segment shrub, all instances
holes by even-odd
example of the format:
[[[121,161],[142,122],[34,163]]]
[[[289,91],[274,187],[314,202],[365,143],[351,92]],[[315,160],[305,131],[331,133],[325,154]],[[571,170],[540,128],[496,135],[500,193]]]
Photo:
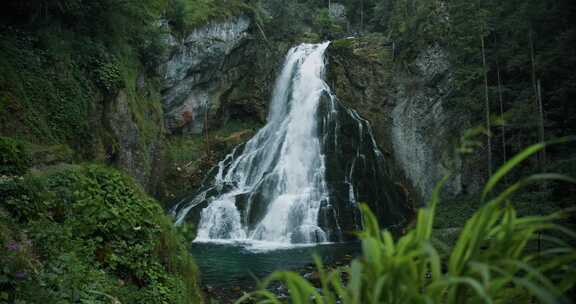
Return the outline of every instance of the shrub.
[[[20,175],[25,173],[29,168],[31,164],[30,157],[23,143],[8,137],[0,137],[0,174],[5,175]]]
[[[432,230],[440,185],[435,191],[429,207],[419,210],[416,227],[396,241],[390,232],[381,230],[375,217],[365,205],[361,206],[363,217],[364,229],[360,234],[363,255],[352,262],[349,267],[327,271],[317,258],[317,264],[321,285],[320,291],[299,275],[291,272],[279,272],[272,275],[262,283],[263,288],[275,281],[280,281],[288,287],[291,303],[506,303],[529,302],[535,299],[543,303],[568,303],[565,295],[576,283],[576,252],[572,246],[558,238],[548,236],[540,238],[540,233],[553,231],[576,239],[576,234],[554,223],[564,217],[563,213],[541,216],[518,217],[509,200],[512,194],[532,182],[547,179],[574,180],[561,176],[549,174],[531,176],[513,185],[491,198],[489,194],[503,177],[517,164],[545,146],[535,145],[512,159],[499,170],[487,183],[482,200],[484,204],[467,222],[450,255],[443,255],[432,238]],[[272,292],[263,289],[241,298],[238,303],[254,298],[263,303],[281,303]],[[546,243],[542,250],[529,250],[529,245],[540,241]],[[343,282],[342,277],[347,278],[347,283]]]
[[[113,62],[99,62],[98,68],[95,71],[96,82],[100,87],[103,91],[113,96],[115,94],[124,86],[124,82],[122,78],[120,70],[117,64]]]
[[[41,176],[11,181],[17,184],[6,199],[5,207],[19,223],[18,231],[25,231],[41,266],[29,269],[25,280],[10,279],[5,285],[0,285],[0,290],[11,301],[23,301],[31,303],[45,302],[52,303],[60,302],[109,303],[110,297],[124,303],[196,303],[201,302],[196,280],[197,270],[184,245],[184,237],[178,232],[157,202],[148,197],[131,179],[114,170],[94,165],[72,166]],[[14,260],[1,251],[0,260],[6,261]]]

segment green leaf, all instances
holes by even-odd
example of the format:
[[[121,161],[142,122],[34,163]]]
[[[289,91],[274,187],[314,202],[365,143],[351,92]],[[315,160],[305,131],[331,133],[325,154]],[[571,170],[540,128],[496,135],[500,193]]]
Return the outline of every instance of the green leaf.
[[[487,183],[483,191],[482,195],[482,199],[484,202],[487,196],[502,178],[510,172],[514,168],[520,163],[529,157],[545,148],[546,145],[544,143],[540,143],[531,146],[523,150],[523,151],[516,155],[499,168],[490,178]]]

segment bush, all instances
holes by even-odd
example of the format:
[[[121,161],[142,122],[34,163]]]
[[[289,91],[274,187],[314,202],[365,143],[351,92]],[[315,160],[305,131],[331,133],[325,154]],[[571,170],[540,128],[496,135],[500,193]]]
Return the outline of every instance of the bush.
[[[40,265],[16,270],[8,269],[9,279],[0,286],[0,290],[9,301],[24,301],[30,303],[46,302],[50,303],[67,302],[109,303],[110,297],[124,303],[197,303],[201,301],[196,280],[197,270],[184,245],[184,237],[175,229],[158,204],[143,193],[131,179],[114,170],[94,165],[69,167],[43,176],[10,181],[18,185],[7,198],[5,207],[18,222],[17,230],[25,232]],[[0,261],[8,263],[14,262],[14,257],[1,251]],[[24,272],[25,279],[12,278],[15,271]],[[20,240],[12,238],[13,242],[20,244]]]
[[[124,86],[124,82],[122,78],[120,70],[117,64],[113,62],[109,62],[105,63],[104,62],[100,62],[97,69],[95,70],[96,82],[102,90],[112,96],[113,96]]]
[[[30,157],[23,143],[7,137],[0,137],[0,175],[22,175],[28,170],[31,165]]]
[[[546,179],[574,180],[558,175],[535,175],[522,180],[489,199],[489,194],[499,181],[516,165],[541,149],[545,145],[536,145],[515,157],[501,168],[487,183],[482,200],[485,204],[467,222],[453,250],[444,255],[432,237],[435,211],[441,186],[437,187],[429,207],[419,210],[416,227],[396,241],[390,232],[381,230],[375,217],[365,205],[361,206],[363,216],[364,230],[360,233],[363,255],[352,262],[349,267],[326,271],[318,258],[317,263],[320,280],[320,290],[294,272],[279,272],[272,275],[262,283],[264,288],[274,281],[280,281],[288,287],[291,303],[529,303],[536,299],[542,303],[568,303],[566,296],[576,282],[576,249],[559,238],[549,236],[539,237],[543,231],[566,235],[574,241],[576,234],[553,223],[565,217],[563,213],[541,216],[518,217],[509,200],[512,194],[531,182]],[[239,303],[254,298],[263,303],[281,303],[272,293],[264,289],[239,299]],[[541,242],[545,244],[537,250],[529,250],[530,245]]]

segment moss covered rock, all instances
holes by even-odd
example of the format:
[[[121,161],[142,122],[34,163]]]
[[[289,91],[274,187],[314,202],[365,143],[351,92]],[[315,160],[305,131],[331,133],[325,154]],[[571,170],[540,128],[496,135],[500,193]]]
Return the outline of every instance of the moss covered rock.
[[[327,81],[340,101],[359,112],[362,116],[371,122],[378,143],[385,152],[390,152],[389,145],[390,141],[388,133],[388,128],[390,100],[389,96],[392,66],[392,56],[391,49],[383,37],[375,35],[354,39],[343,39],[334,41],[329,47],[328,52],[329,67],[327,73]]]

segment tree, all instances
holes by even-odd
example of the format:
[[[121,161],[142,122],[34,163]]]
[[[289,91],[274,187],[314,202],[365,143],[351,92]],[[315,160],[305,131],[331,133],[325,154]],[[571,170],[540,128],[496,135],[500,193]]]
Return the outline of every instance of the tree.
[[[481,33],[481,41],[482,59],[484,71],[484,77],[485,99],[485,113],[486,117],[485,120],[487,135],[487,146],[488,168],[488,176],[492,176],[492,155],[491,134],[491,130],[490,105],[488,83],[488,74],[486,61],[485,46],[484,36]]]
[[[506,146],[506,124],[504,116],[504,107],[502,87],[502,83],[500,65],[498,57],[496,59],[497,81],[497,85],[499,105],[499,109],[501,120],[501,143],[503,163],[507,161]]]

